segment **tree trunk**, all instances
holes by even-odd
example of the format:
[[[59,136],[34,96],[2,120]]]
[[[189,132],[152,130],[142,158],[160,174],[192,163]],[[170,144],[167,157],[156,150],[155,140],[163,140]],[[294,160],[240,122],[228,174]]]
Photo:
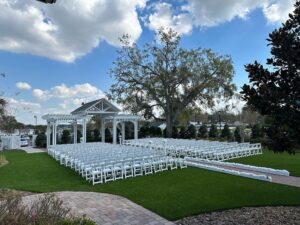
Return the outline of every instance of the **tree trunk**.
[[[166,116],[166,137],[168,138],[172,138],[172,128],[173,122],[170,114],[169,112]]]

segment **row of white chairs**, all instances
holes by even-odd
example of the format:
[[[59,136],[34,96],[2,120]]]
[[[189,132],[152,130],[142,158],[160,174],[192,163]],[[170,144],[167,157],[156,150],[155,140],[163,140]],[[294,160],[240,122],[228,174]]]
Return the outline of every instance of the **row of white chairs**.
[[[144,138],[146,139],[130,140],[125,141],[122,143],[128,146],[132,146],[145,147],[151,149],[155,149],[163,151],[167,155],[174,157],[190,157],[213,160],[222,161],[231,159],[244,157],[253,155],[262,154],[261,144],[258,143],[254,144],[247,143],[227,142],[200,140],[173,139],[153,138]]]
[[[85,144],[78,144],[58,145],[49,147],[48,154],[49,154],[63,165],[69,167],[79,173],[84,178],[94,185],[100,183],[144,175],[152,174],[170,169],[171,170],[179,168],[187,168],[184,158],[174,158],[170,156],[166,156],[161,149],[150,149],[146,147],[127,146],[121,145],[115,145],[104,143],[87,143]]]

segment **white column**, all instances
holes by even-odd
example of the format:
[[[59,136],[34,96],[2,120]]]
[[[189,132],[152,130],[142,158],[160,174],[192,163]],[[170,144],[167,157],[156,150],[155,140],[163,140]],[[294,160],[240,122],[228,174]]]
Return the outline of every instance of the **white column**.
[[[50,122],[47,122],[47,129],[46,133],[47,139],[47,149],[50,145],[50,136],[51,130],[50,127],[51,129],[50,125],[51,127]]]
[[[74,139],[74,144],[77,144],[77,121],[75,121],[73,125]]]
[[[86,119],[83,119],[82,132],[83,139],[83,143],[86,143]]]
[[[122,122],[121,126],[122,124],[122,143],[125,139],[125,122]]]
[[[138,139],[138,121],[134,121],[134,139]]]
[[[116,144],[117,142],[117,123],[114,117],[113,122],[113,144]]]
[[[104,144],[105,140],[105,123],[104,119],[101,119],[101,140]]]
[[[52,144],[55,145],[57,144],[57,126],[56,121],[54,124],[53,122],[52,131],[53,136],[52,139]]]

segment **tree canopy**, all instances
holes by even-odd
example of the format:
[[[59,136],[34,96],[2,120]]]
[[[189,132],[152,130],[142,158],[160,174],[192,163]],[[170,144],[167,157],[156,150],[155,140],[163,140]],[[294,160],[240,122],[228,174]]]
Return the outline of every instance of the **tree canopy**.
[[[133,113],[142,115],[147,119],[154,119],[160,116],[166,121],[166,131],[167,137],[171,137],[173,124],[178,116],[184,109],[198,105],[213,105],[216,97],[221,96],[229,97],[233,95],[235,87],[232,81],[234,73],[231,57],[227,55],[223,56],[215,53],[209,49],[184,49],[180,47],[180,36],[171,29],[160,29],[158,36],[159,40],[146,44],[141,48],[135,44],[130,44],[128,35],[124,35],[121,39],[123,45],[122,49],[118,51],[118,56],[110,73],[114,77],[116,82],[111,86],[109,97],[115,100],[127,110]]]
[[[272,121],[269,127],[267,134],[271,140],[270,145],[274,151],[286,151],[293,152],[294,147],[299,144],[300,136],[300,48],[300,1],[296,0],[294,13],[289,15],[289,19],[278,29],[274,30],[269,36],[267,40],[271,48],[271,53],[272,57],[267,59],[268,69],[256,61],[252,64],[245,65],[245,68],[249,75],[250,85],[245,84],[242,89],[243,100],[246,100],[247,104],[262,114],[271,117],[269,120]]]

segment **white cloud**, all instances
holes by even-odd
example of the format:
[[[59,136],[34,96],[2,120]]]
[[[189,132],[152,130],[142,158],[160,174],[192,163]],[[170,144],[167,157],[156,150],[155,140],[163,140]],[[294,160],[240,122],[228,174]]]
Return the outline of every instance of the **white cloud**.
[[[42,108],[40,103],[33,102],[22,99],[20,100],[12,98],[7,98],[8,103],[7,108],[8,113],[11,115],[15,116],[19,122],[26,123],[26,124],[29,123],[33,124],[34,120],[34,115],[41,115],[41,112]]]
[[[40,100],[44,101],[49,99],[51,96],[48,95],[47,91],[44,91],[40,89],[34,89],[33,92],[33,96]]]
[[[193,26],[192,25],[192,21],[191,16],[187,13],[180,13],[176,15],[174,15],[171,4],[162,2],[159,2],[152,7],[154,7],[154,11],[151,15],[150,13],[148,20],[146,24],[150,29],[156,31],[163,27],[164,28],[171,28],[180,34],[189,34],[192,30]]]
[[[208,1],[202,0],[188,0],[188,4],[183,7],[186,10],[190,12],[194,19],[194,25],[204,27],[209,27],[217,25],[221,23],[229,21],[236,17],[245,18],[247,17],[248,13],[255,9],[264,5],[267,0],[238,0],[240,1],[232,0],[212,0]]]
[[[169,3],[160,1],[153,3],[151,8],[153,11],[146,18],[146,25],[152,30],[156,31],[162,27],[166,27],[171,28],[181,34],[189,34],[192,30],[193,26],[198,27],[209,27],[216,26],[223,23],[228,22],[236,18],[247,19],[249,15],[253,10],[258,9],[262,10],[266,18],[269,23],[279,23],[283,22],[288,18],[288,14],[293,11],[294,0],[216,0],[187,0],[180,6],[174,6]]]
[[[31,85],[25,82],[17,82],[16,85],[17,88],[23,90],[30,90],[31,89]]]
[[[288,19],[288,15],[293,11],[295,0],[277,0],[270,4],[265,6],[263,10],[264,13],[268,21],[271,23],[283,22]]]
[[[212,0],[208,1],[204,0],[187,0],[188,4],[182,8],[190,12],[194,19],[194,23],[196,26],[205,27],[215,26],[221,23],[229,21],[237,17],[244,19],[246,19],[250,12],[258,8],[262,9],[265,16],[269,23],[280,23],[284,21],[288,18],[288,14],[293,11],[294,0],[238,0],[240,1],[232,0]]]
[[[68,114],[72,111],[81,106],[84,101],[84,103],[101,98],[106,97],[103,91],[92,85],[88,83],[81,84],[77,84],[72,86],[68,86],[64,84],[57,85],[51,88],[47,89],[35,89],[31,91],[35,99],[27,100],[7,97],[8,105],[7,109],[8,113],[15,116],[17,120],[25,124],[34,123],[34,116],[36,115],[38,118],[38,123],[46,124],[44,123],[46,122],[41,119],[42,115],[48,114]]]
[[[0,49],[18,53],[28,53],[66,62],[72,62],[84,55],[88,53],[94,48],[98,46],[101,41],[106,41],[110,44],[118,46],[119,44],[118,38],[124,34],[129,34],[132,42],[138,39],[142,31],[138,18],[137,8],[141,8],[145,6],[147,0],[65,0],[59,1],[54,5],[47,5],[35,1],[13,0],[0,0]]]
[[[83,83],[85,84],[78,84],[69,87],[64,84],[61,84],[53,87],[48,90],[34,89],[33,92],[33,96],[37,98],[37,99],[41,101],[45,101],[51,99],[60,99],[68,101],[66,102],[71,102],[78,103],[79,99],[82,103],[91,99],[95,99],[105,97],[105,95],[101,90],[94,86],[88,83]]]
[[[33,95],[38,101],[43,102],[43,105],[49,106],[49,102],[54,102],[53,106],[44,108],[43,114],[52,113],[69,113],[78,107],[82,104],[93,100],[106,97],[103,91],[92,85],[88,83],[82,84],[77,84],[73,86],[68,86],[64,84],[57,85],[47,90],[35,89],[33,91]]]

